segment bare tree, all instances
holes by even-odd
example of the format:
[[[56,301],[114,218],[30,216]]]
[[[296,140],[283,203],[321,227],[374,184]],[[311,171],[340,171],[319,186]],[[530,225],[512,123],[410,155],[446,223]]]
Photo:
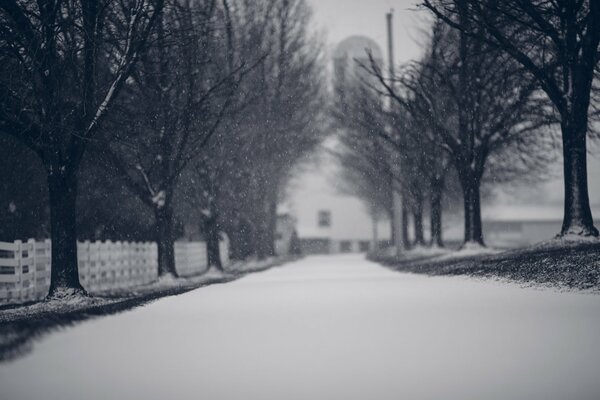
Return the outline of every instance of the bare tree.
[[[381,86],[362,80],[347,81],[345,77],[343,82],[336,82],[336,99],[333,110],[340,132],[339,139],[343,147],[338,156],[345,171],[347,192],[353,193],[376,208],[385,211],[388,215],[392,215],[392,189],[403,192],[402,240],[406,249],[411,247],[408,231],[408,213],[412,212],[415,244],[426,245],[424,233],[425,200],[429,196],[430,206],[432,240],[436,245],[443,246],[441,227],[444,183],[449,167],[448,158],[437,150],[437,146],[430,143],[423,131],[427,126],[414,119],[405,109],[397,107],[385,107]]]
[[[123,97],[119,115],[115,116],[110,127],[113,135],[110,145],[99,149],[101,155],[116,168],[132,192],[153,211],[155,219],[155,234],[158,245],[159,275],[176,274],[174,252],[174,197],[176,188],[183,171],[199,154],[231,108],[233,96],[246,68],[242,63],[229,71],[226,55],[221,52],[222,47],[227,45],[226,31],[218,28],[217,21],[221,21],[215,0],[198,1],[193,3],[174,0],[166,2],[163,14],[152,37],[152,43],[127,87],[127,96]]]
[[[345,117],[338,114],[340,130],[335,148],[330,151],[337,159],[342,169],[341,173],[342,179],[340,186],[342,192],[358,197],[372,210],[379,214],[391,216],[392,208],[392,184],[400,185],[392,171],[390,148],[376,133],[368,131],[366,122],[354,111]],[[362,120],[362,125],[352,125],[356,119]]]
[[[97,1],[47,1],[43,2],[5,0],[0,3],[0,131],[18,138],[38,154],[47,170],[51,220],[52,254],[52,270],[49,298],[84,292],[79,282],[76,248],[76,221],[77,171],[88,144],[97,136],[100,126],[120,93],[146,43],[147,38],[162,7],[162,0],[138,0],[129,2]]]
[[[600,3],[595,0],[566,1],[518,0],[499,1],[489,0],[425,0],[423,4],[449,25],[460,30],[463,34],[481,41],[487,45],[500,49],[519,63],[532,75],[551,101],[558,114],[562,135],[564,182],[564,217],[560,235],[598,236],[598,230],[594,227],[589,202],[587,179],[586,148],[591,94],[594,77],[594,69],[598,66],[600,35]]]
[[[0,183],[0,240],[4,241],[25,240],[29,238],[46,238],[49,231],[48,197],[45,172],[42,164],[36,154],[21,142],[10,136],[2,135],[0,139],[0,169],[2,176]]]
[[[484,244],[481,217],[480,189],[487,162],[493,154],[513,155],[504,159],[508,165],[514,157],[529,161],[528,168],[544,160],[537,133],[549,124],[547,119],[538,113],[540,103],[535,95],[536,84],[522,68],[508,56],[494,48],[485,45],[464,34],[457,34],[437,23],[432,40],[431,51],[423,62],[407,66],[395,81],[405,90],[400,92],[384,78],[380,70],[373,64],[371,69],[391,97],[411,114],[424,128],[423,133],[430,135],[430,143],[435,143],[449,154],[457,173],[463,192],[464,202],[465,234],[464,243]]]
[[[234,35],[238,42],[236,58],[243,58],[256,53],[266,54],[264,58],[242,84],[243,101],[248,103],[231,128],[239,143],[237,173],[232,182],[237,193],[245,199],[245,204],[233,204],[227,211],[227,230],[236,248],[239,239],[240,246],[251,243],[248,247],[261,258],[274,255],[275,230],[277,206],[285,191],[285,186],[294,167],[301,158],[321,142],[325,125],[323,116],[324,92],[324,73],[322,44],[318,36],[310,32],[311,11],[305,0],[276,0],[248,1],[231,2]]]

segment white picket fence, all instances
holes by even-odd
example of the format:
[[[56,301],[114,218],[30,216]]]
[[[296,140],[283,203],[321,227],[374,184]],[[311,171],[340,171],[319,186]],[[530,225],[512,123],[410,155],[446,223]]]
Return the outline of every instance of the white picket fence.
[[[175,242],[175,261],[177,272],[182,277],[200,274],[208,269],[208,260],[206,242]],[[223,266],[227,266],[229,263],[229,243],[226,237],[219,242],[219,250],[221,261]]]
[[[91,293],[112,289],[121,289],[151,283],[157,279],[158,269],[158,254],[156,242],[91,242],[78,242],[78,267],[80,280],[83,286]],[[43,299],[47,294],[50,283],[51,255],[51,240],[37,241],[31,239],[26,242],[0,242],[0,303],[15,303]],[[176,267],[178,274],[185,277],[200,274],[208,269],[206,246],[205,242],[176,242],[175,250]],[[228,253],[229,249],[228,241],[225,240],[219,244],[224,266],[229,263]]]
[[[46,295],[50,284],[50,241],[36,242],[32,239],[24,243],[20,241],[15,241],[14,243],[0,242],[0,302],[8,302],[32,300],[42,298]]]
[[[112,289],[117,289],[146,284],[155,281],[158,275],[158,252],[156,243],[150,242],[87,242],[78,242],[78,265],[80,281],[83,287],[91,293]]]
[[[182,277],[196,275],[208,269],[208,261],[206,245],[204,242],[175,242],[175,263],[178,274]]]

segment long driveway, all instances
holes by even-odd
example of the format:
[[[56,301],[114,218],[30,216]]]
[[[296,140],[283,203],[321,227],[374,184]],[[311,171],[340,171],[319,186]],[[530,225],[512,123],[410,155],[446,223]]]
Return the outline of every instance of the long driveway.
[[[315,256],[230,283],[206,287],[178,296],[162,299],[137,310],[85,322],[43,338],[27,356],[0,366],[0,400],[179,399],[234,400],[330,400],[441,399],[445,400],[542,399],[600,399],[600,296],[521,288],[516,285],[454,277],[429,277],[393,272],[356,256]]]

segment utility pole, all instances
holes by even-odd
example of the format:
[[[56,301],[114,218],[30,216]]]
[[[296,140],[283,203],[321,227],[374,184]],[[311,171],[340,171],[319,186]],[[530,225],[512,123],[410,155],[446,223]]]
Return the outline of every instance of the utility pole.
[[[403,230],[403,222],[406,213],[403,212],[403,207],[402,196],[397,187],[394,176],[394,166],[397,165],[397,157],[393,157],[392,164],[390,167],[392,173],[391,180],[392,202],[392,213],[391,220],[393,246],[395,246],[396,257],[400,255],[404,249]],[[393,37],[393,10],[390,10],[390,12],[386,14],[387,25],[388,55],[388,71],[390,80],[394,78],[394,66],[395,62],[394,58]],[[389,105],[390,111],[393,106],[393,101],[390,99]]]

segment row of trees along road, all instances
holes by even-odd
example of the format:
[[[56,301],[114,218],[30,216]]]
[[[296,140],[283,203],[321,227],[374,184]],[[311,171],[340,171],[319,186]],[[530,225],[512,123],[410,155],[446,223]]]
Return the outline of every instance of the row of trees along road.
[[[209,244],[210,264],[220,267],[217,248],[221,230],[229,234],[234,258],[255,254],[263,258],[274,253],[275,210],[295,163],[321,141],[322,63],[320,39],[310,33],[311,13],[304,0],[168,0],[42,2],[10,0],[0,3],[0,132],[15,139],[14,146],[25,146],[40,159],[47,176],[47,187],[34,189],[48,194],[50,233],[53,242],[50,298],[82,293],[77,270],[76,239],[157,240],[159,251],[159,275],[175,274],[173,242],[181,233],[182,221],[194,221]],[[77,204],[79,187],[83,190],[83,204]],[[46,217],[39,211],[41,227]],[[113,220],[98,221],[103,214]]]
[[[354,83],[355,88],[338,91],[336,98],[337,115],[345,130],[340,140],[347,145],[342,156],[364,179],[349,181],[358,194],[370,179],[370,196],[365,196],[371,203],[390,204],[391,190],[387,190],[385,202],[374,187],[381,187],[382,176],[392,175],[395,188],[404,195],[402,224],[406,225],[407,208],[412,209],[415,243],[422,244],[422,200],[429,195],[432,241],[441,245],[441,207],[444,191],[451,198],[457,181],[463,200],[465,244],[484,245],[481,218],[481,185],[517,180],[539,181],[549,162],[554,162],[555,132],[560,132],[564,164],[565,210],[561,236],[597,236],[598,232],[593,225],[587,190],[586,143],[588,135],[596,135],[599,101],[599,79],[600,3],[593,1],[567,2],[517,1],[431,0],[423,3],[436,17],[431,30],[428,48],[421,60],[409,63],[393,75],[385,74],[379,61],[371,56],[370,63],[361,66],[376,78],[376,83],[365,79]],[[376,158],[364,151],[375,143],[382,147],[382,139],[391,155],[380,152]],[[383,171],[376,181],[370,178],[375,171]],[[405,225],[402,230],[405,246],[408,242]],[[392,101],[387,107],[384,98]]]
[[[414,245],[425,245],[424,226],[425,211],[429,207],[431,243],[436,246],[442,246],[442,210],[452,206],[456,199],[456,188],[453,180],[448,178],[450,171],[449,159],[445,153],[438,150],[426,136],[422,135],[423,127],[406,109],[386,107],[381,86],[374,87],[374,83],[355,79],[337,83],[333,113],[339,129],[340,150],[336,154],[343,168],[346,191],[361,198],[372,207],[393,219],[393,189],[403,194],[401,226],[399,231],[404,248]],[[408,215],[412,215],[414,242],[409,236]],[[373,62],[379,74],[381,67]],[[392,226],[392,236],[396,234],[396,229]],[[366,64],[364,68],[371,69]]]
[[[413,216],[414,244],[424,245],[423,224],[424,200],[429,197],[430,230],[433,245],[442,246],[442,209],[452,205],[458,187],[463,197],[464,244],[484,245],[481,217],[481,186],[520,179],[537,180],[553,157],[551,136],[543,133],[552,130],[556,120],[549,102],[540,92],[537,80],[524,66],[503,50],[464,32],[451,28],[440,19],[433,24],[427,51],[421,60],[405,64],[394,76],[386,76],[379,62],[371,56],[370,63],[361,66],[375,78],[375,82],[365,80],[353,82],[349,87],[338,89],[336,110],[344,129],[341,140],[348,147],[343,156],[367,181],[374,171],[383,171],[377,181],[371,179],[371,184],[380,187],[381,175],[391,174],[395,189],[403,194],[403,225],[407,224],[407,207]],[[374,142],[387,149],[388,154],[379,150],[375,155],[364,153]],[[405,248],[410,246],[406,227],[401,228]],[[385,204],[391,204],[391,185],[383,186],[387,188]],[[371,189],[370,201],[382,203],[372,194],[381,193]],[[392,100],[386,108],[384,98]],[[359,158],[364,163],[356,163],[352,158]]]
[[[418,128],[416,133],[425,147],[433,148],[446,154],[452,164],[462,191],[464,220],[464,242],[484,245],[481,217],[481,186],[486,168],[492,166],[487,177],[495,180],[515,178],[525,173],[530,175],[543,169],[551,152],[547,146],[549,142],[539,133],[549,128],[550,122],[545,113],[544,99],[537,95],[535,82],[526,71],[507,54],[438,23],[434,26],[428,53],[421,62],[409,64],[391,81],[386,79],[375,64],[371,62],[371,69],[394,102],[408,113]],[[399,135],[406,134],[400,130]]]
[[[589,116],[597,117],[597,104],[590,107],[595,88],[597,94],[600,29],[600,2],[593,0],[571,1],[513,0],[504,1],[483,0],[424,0],[423,5],[433,12],[435,16],[458,32],[462,44],[472,40],[478,46],[499,52],[519,65],[551,102],[551,119],[561,127],[564,180],[564,217],[560,235],[598,236],[598,231],[594,226],[589,203],[586,160],[587,150],[586,142],[591,129]]]

